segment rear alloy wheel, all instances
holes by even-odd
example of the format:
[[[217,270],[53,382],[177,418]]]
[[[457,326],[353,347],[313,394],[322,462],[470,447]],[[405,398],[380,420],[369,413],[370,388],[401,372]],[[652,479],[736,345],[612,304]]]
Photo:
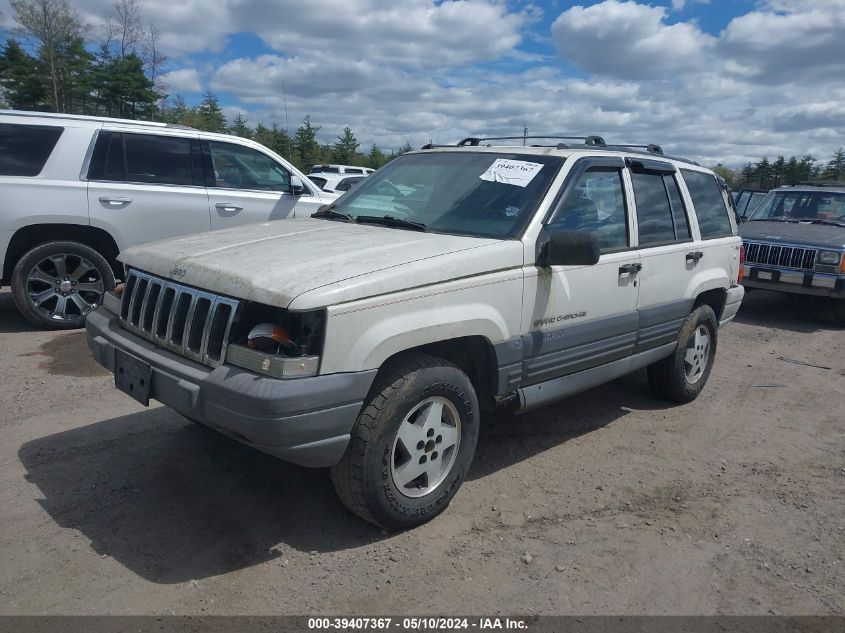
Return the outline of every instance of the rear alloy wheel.
[[[12,274],[12,286],[15,303],[21,312],[34,324],[47,329],[69,329],[82,327],[89,312],[101,304],[105,292],[114,286],[114,275],[107,261],[98,253],[86,245],[74,242],[51,242],[34,247],[19,260]]]

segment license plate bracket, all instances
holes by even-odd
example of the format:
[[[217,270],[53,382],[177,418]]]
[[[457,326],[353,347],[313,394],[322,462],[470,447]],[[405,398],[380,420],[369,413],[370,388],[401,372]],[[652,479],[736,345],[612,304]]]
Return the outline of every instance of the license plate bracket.
[[[152,377],[152,370],[150,364],[119,349],[115,349],[114,374],[115,384],[117,388],[145,406],[149,405],[150,390]]]

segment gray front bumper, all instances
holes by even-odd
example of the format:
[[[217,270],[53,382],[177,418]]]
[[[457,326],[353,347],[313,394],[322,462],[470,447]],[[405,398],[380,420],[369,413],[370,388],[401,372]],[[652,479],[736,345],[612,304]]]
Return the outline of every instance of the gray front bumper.
[[[746,264],[746,275],[741,284],[749,288],[756,288],[782,292],[833,298],[845,298],[845,276],[815,272],[754,266],[754,264]]]
[[[345,451],[360,409],[377,371],[339,374],[284,380],[269,378],[225,364],[212,369],[157,347],[121,328],[115,315],[101,307],[89,314],[86,325],[89,346],[97,361],[110,370],[114,369],[115,347],[151,364],[152,376],[150,396],[189,418],[212,427],[229,436],[287,461],[310,467],[325,467],[337,463]]]

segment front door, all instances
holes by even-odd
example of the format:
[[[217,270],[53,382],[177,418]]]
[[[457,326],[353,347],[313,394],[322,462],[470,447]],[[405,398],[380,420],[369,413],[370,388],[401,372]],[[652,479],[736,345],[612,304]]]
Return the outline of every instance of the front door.
[[[535,267],[526,271],[523,322],[527,324],[528,334],[524,336],[522,385],[534,384],[624,358],[631,354],[635,346],[638,320],[636,309],[637,304],[639,256],[631,246],[630,216],[626,202],[627,198],[621,158],[584,158],[574,166],[563,196],[545,227],[592,232],[598,239],[602,252],[599,262],[591,266],[554,266],[550,268]]]
[[[307,194],[299,196],[291,194],[291,172],[271,157],[255,149],[234,143],[215,141],[204,141],[204,149],[212,171],[207,178],[211,215],[212,229],[225,228],[239,225],[293,217],[306,217],[317,210],[321,203],[318,197]]]

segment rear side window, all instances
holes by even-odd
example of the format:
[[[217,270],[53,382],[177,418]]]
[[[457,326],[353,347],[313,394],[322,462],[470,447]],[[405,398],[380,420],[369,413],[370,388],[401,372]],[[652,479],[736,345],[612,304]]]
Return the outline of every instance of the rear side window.
[[[196,151],[192,155],[190,139],[173,137],[112,132],[106,131],[100,133],[90,163],[88,178],[92,180],[173,185],[195,185],[196,173],[199,169],[199,159]]]
[[[41,172],[65,128],[52,126],[38,126],[11,124],[0,124],[0,175],[31,177],[36,176]]]
[[[123,134],[126,166],[126,178],[128,182],[173,185],[193,185],[192,156],[189,138],[133,134]]]
[[[667,192],[664,184],[663,173],[631,173],[635,197],[639,237],[639,243],[640,247],[669,243],[675,241],[675,235],[672,211]]]
[[[713,175],[702,172],[687,170],[682,170],[683,176],[688,188],[697,217],[702,239],[725,237],[733,234],[727,207],[720,187]]]

